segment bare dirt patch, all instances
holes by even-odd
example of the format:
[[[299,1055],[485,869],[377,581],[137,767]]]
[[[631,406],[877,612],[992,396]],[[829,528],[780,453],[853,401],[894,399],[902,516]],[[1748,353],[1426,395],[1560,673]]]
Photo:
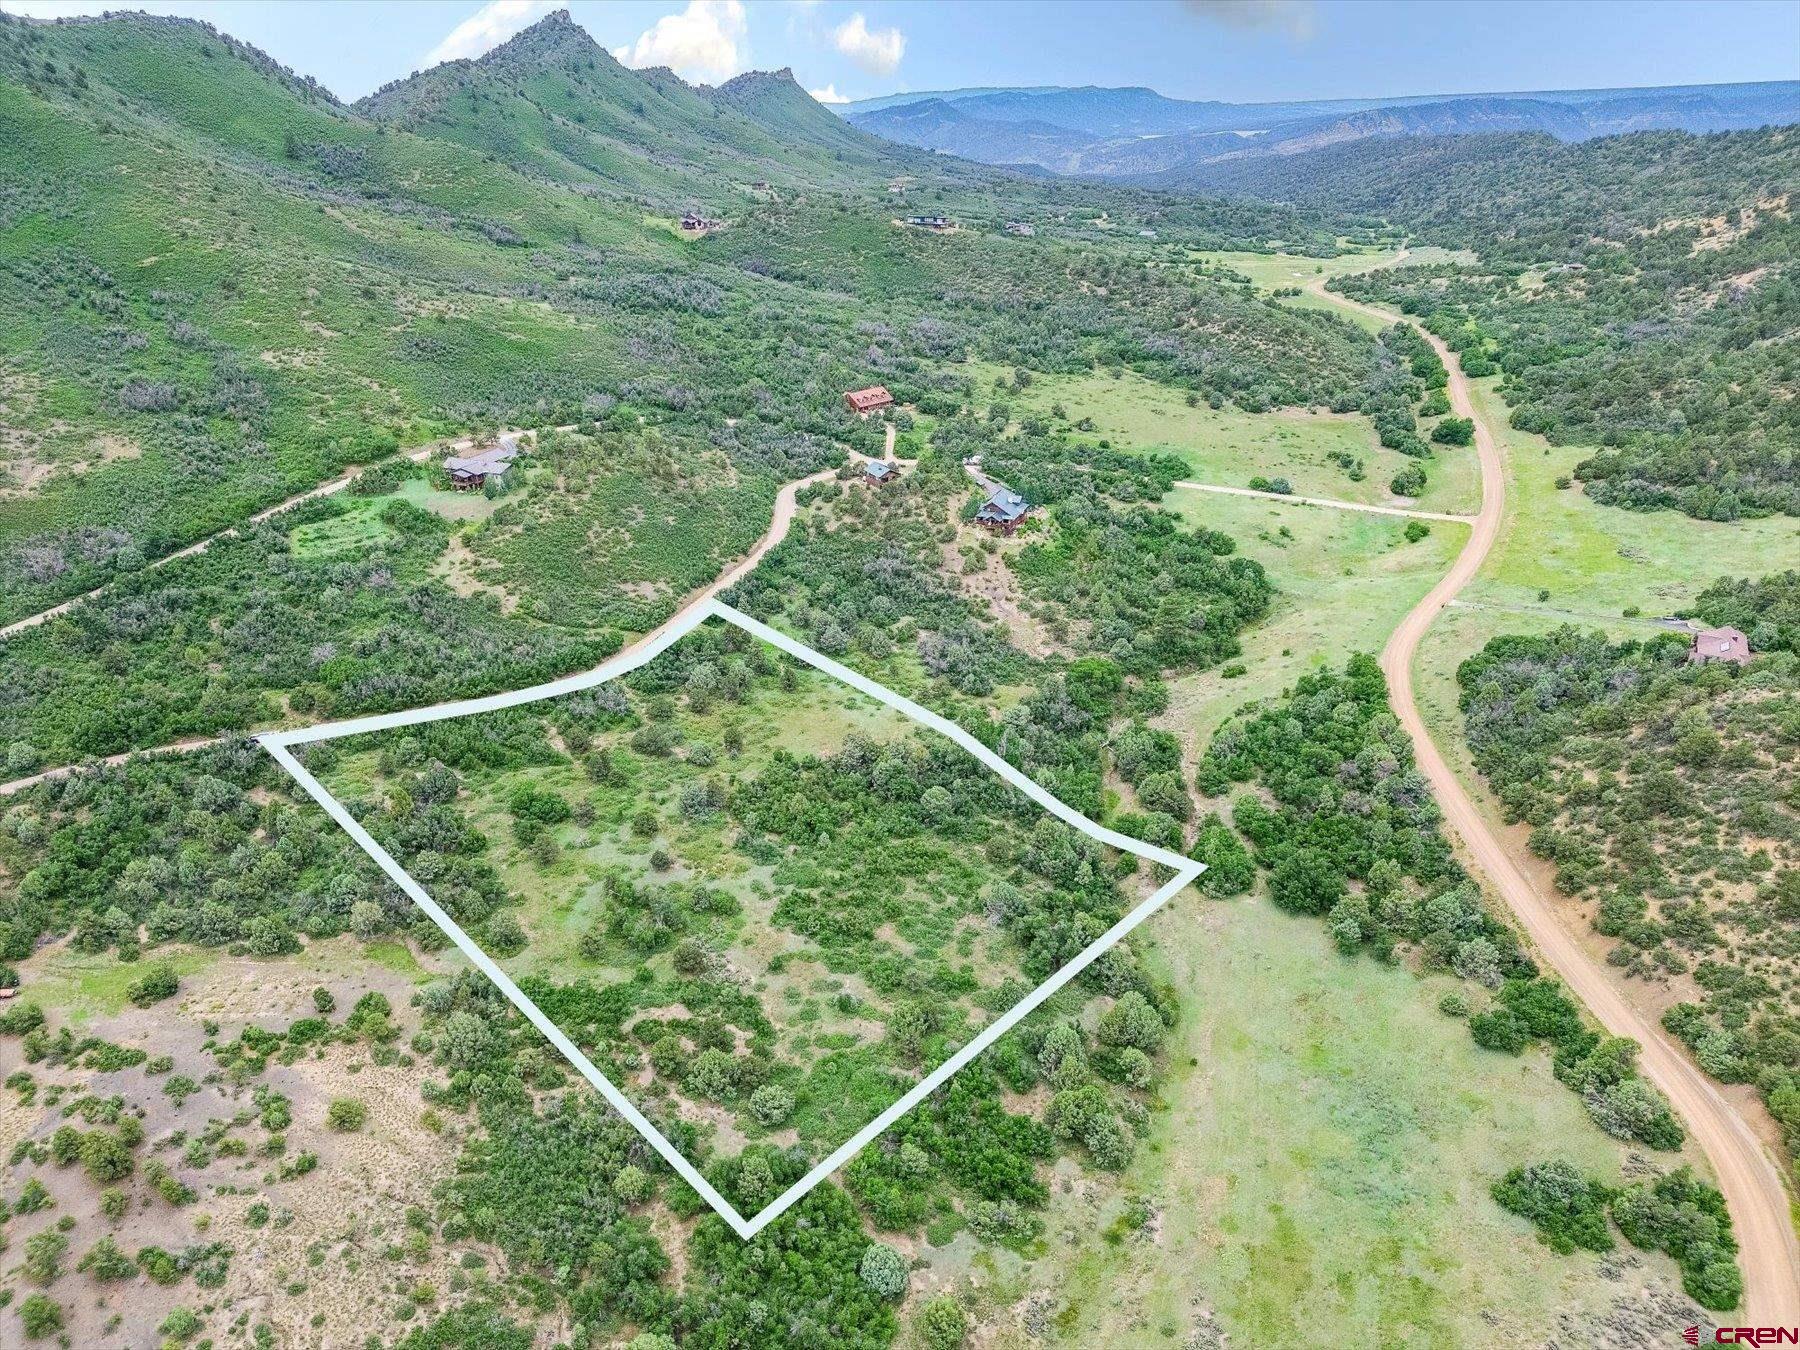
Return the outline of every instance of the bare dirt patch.
[[[22,1066],[20,1041],[0,1038],[0,1076],[27,1067],[38,1087],[30,1106],[14,1091],[0,1096],[0,1147],[9,1156],[25,1141],[45,1142],[64,1121],[64,1108],[82,1096],[121,1097],[145,1127],[135,1174],[123,1183],[130,1207],[116,1223],[101,1213],[100,1189],[79,1167],[22,1159],[8,1167],[1,1187],[9,1196],[33,1176],[51,1191],[52,1207],[14,1220],[7,1236],[15,1242],[68,1223],[68,1269],[49,1291],[63,1306],[69,1345],[150,1348],[161,1343],[155,1329],[177,1305],[199,1311],[215,1344],[239,1318],[274,1329],[277,1344],[312,1348],[361,1344],[371,1325],[407,1301],[426,1311],[454,1302],[468,1283],[463,1259],[467,1251],[412,1232],[407,1210],[434,1211],[433,1186],[452,1173],[470,1124],[452,1115],[437,1132],[425,1125],[419,1085],[432,1070],[415,1063],[375,1064],[366,1043],[325,1043],[243,1082],[221,1070],[207,1042],[226,1043],[247,1023],[273,1028],[316,1013],[310,991],[320,985],[333,992],[339,1020],[365,992],[385,992],[405,1033],[413,1029],[405,1007],[412,985],[405,975],[334,951],[286,961],[222,960],[192,975],[180,1000],[92,1021],[84,1031],[171,1061],[170,1070],[153,1074],[141,1066],[105,1073],[65,1066]],[[73,1269],[80,1256],[107,1235],[129,1256],[150,1245],[172,1252],[218,1242],[231,1250],[222,1285],[201,1288],[192,1276],[162,1287],[141,1274],[105,1285]],[[292,1111],[281,1152],[272,1154],[255,1096],[258,1087],[285,1095]],[[157,1196],[144,1174],[150,1159],[163,1165],[197,1196],[179,1208]],[[339,1097],[361,1101],[368,1113],[360,1130],[341,1134],[325,1127],[326,1109]],[[290,1167],[308,1152],[319,1160],[310,1172]],[[17,1329],[9,1314],[3,1314],[0,1344]],[[192,1090],[170,1094],[165,1086],[184,1077]],[[492,1254],[476,1248],[479,1264],[492,1267]]]
[[[485,579],[479,574],[481,562],[460,537],[452,535],[444,552],[433,566],[432,574],[440,579],[456,594],[467,598],[485,594],[494,597],[499,603],[502,613],[510,615],[519,608],[519,598],[503,586]]]
[[[1005,629],[1013,644],[1039,660],[1064,651],[1044,625],[1026,609],[1027,600],[1006,559],[1024,546],[1017,540],[1004,541],[989,555],[983,546],[990,542],[988,536],[972,528],[960,528],[954,540],[944,545],[941,552],[941,573],[955,578],[964,595],[985,608]],[[977,571],[966,571],[965,559],[984,559]]]

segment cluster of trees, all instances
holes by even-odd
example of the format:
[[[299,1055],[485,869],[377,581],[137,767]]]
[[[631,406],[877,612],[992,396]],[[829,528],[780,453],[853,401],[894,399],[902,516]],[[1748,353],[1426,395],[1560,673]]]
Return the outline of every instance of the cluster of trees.
[[[1611,644],[1603,635],[1564,628],[1544,637],[1502,636],[1464,663],[1458,673],[1465,726],[1475,760],[1511,818],[1531,825],[1531,850],[1556,864],[1558,889],[1597,900],[1595,927],[1615,941],[1609,961],[1648,980],[1691,973],[1702,999],[1670,1008],[1664,1023],[1687,1043],[1704,1069],[1725,1081],[1755,1083],[1785,1132],[1790,1149],[1800,1149],[1800,1027],[1778,984],[1793,967],[1793,935],[1800,920],[1800,869],[1792,863],[1800,818],[1791,790],[1796,726],[1800,728],[1800,662],[1781,649],[1745,668],[1691,665],[1681,636]],[[1721,581],[1703,593],[1701,611],[1748,620],[1747,603],[1762,601],[1770,617],[1760,634],[1779,647],[1785,623],[1786,578],[1753,583]]]
[[[1112,826],[1134,837],[1179,850],[1183,844],[1187,823],[1193,816],[1193,804],[1182,762],[1182,748],[1179,739],[1169,732],[1152,728],[1135,719],[1115,734],[1109,746],[1113,764],[1122,779],[1132,786],[1139,811],[1114,813]]]
[[[615,627],[645,632],[666,618],[682,599],[744,553],[767,526],[778,483],[839,463],[843,453],[832,440],[810,433],[792,434],[756,419],[732,429],[735,444],[728,449],[710,443],[701,429],[665,412],[646,427],[640,409],[617,403],[582,432],[547,432],[540,437],[537,451],[507,474],[515,482],[503,505],[472,537],[471,546],[536,620],[577,628]]]
[[[1236,541],[1216,531],[1184,529],[1169,513],[1150,508],[1120,510],[1094,494],[1067,499],[1053,507],[1054,531],[1048,540],[1031,542],[1010,562],[1026,594],[1039,602],[1041,613],[1082,650],[1107,657],[1125,674],[1146,678],[1207,668],[1238,654],[1237,632],[1266,613],[1274,590],[1257,561],[1233,556]]]
[[[1380,341],[1402,374],[1390,380],[1380,399],[1373,401],[1370,411],[1381,446],[1411,457],[1415,461],[1401,469],[1390,482],[1390,490],[1397,495],[1416,497],[1424,492],[1428,479],[1424,462],[1433,455],[1432,444],[1468,445],[1473,438],[1473,423],[1468,419],[1442,416],[1450,410],[1447,397],[1448,371],[1432,344],[1411,324],[1398,323],[1382,331]],[[1429,430],[1429,442],[1420,434],[1418,417],[1440,418]]]
[[[269,957],[297,950],[300,935],[322,937],[352,930],[365,937],[396,928],[432,927],[326,818],[296,805],[287,776],[256,746],[236,743],[172,759],[139,761],[47,782],[0,814],[0,856],[17,881],[0,892],[0,961],[25,959],[42,937],[72,932],[75,949],[136,960],[145,949],[175,940]],[[135,998],[149,1003],[172,994],[172,977],[154,966],[133,985]]]
[[[1303,677],[1286,698],[1268,705],[1253,705],[1216,734],[1196,774],[1199,790],[1209,797],[1223,796],[1235,782],[1253,782],[1265,789],[1273,806],[1252,792],[1233,800],[1232,822],[1255,849],[1258,861],[1270,871],[1270,894],[1277,904],[1293,911],[1327,916],[1342,942],[1353,949],[1368,942],[1381,952],[1393,945],[1397,920],[1413,906],[1403,880],[1440,892],[1462,879],[1438,826],[1439,813],[1426,782],[1413,765],[1409,740],[1387,709],[1385,682],[1372,657],[1352,656],[1342,674],[1323,672]],[[1352,880],[1363,883],[1357,896],[1349,893]],[[1400,907],[1391,916],[1384,901]]]
[[[1514,977],[1502,984],[1493,1008],[1470,1017],[1470,1031],[1477,1045],[1515,1055],[1536,1042],[1546,1042],[1553,1051],[1556,1077],[1581,1095],[1591,1118],[1610,1135],[1666,1151],[1679,1150],[1686,1134],[1665,1101],[1636,1072],[1637,1043],[1625,1038],[1606,1037],[1586,1027],[1575,1003],[1552,980]]]
[[[643,1138],[586,1093],[558,1093],[534,1101],[546,1051],[518,1014],[479,977],[466,974],[427,987],[420,998],[427,1037],[449,1077],[428,1094],[440,1104],[477,1111],[482,1129],[469,1140],[439,1212],[444,1239],[494,1242],[566,1304],[579,1336],[601,1337],[629,1323],[642,1331],[634,1345],[663,1347],[681,1344],[764,1346],[886,1346],[898,1330],[892,1303],[906,1290],[907,1270],[894,1252],[867,1239],[860,1208],[828,1181],[748,1243],[738,1238],[687,1185],[673,1179]],[[708,1180],[744,1212],[757,1212],[811,1165],[804,1152],[754,1145],[736,1157],[715,1160],[706,1168]],[[650,1220],[657,1204],[699,1221],[687,1241],[685,1287],[674,1291],[665,1277],[672,1264]],[[592,1002],[596,991],[535,982],[530,992],[539,1005],[567,1014],[570,995]],[[659,1125],[690,1156],[702,1156],[692,1127],[670,1118]],[[510,1337],[510,1325],[479,1312],[480,1331]],[[420,1346],[462,1344],[443,1326]]]
[[[1714,1187],[1695,1178],[1687,1167],[1619,1190],[1584,1175],[1575,1165],[1560,1159],[1512,1170],[1492,1188],[1495,1199],[1505,1208],[1531,1221],[1551,1249],[1564,1253],[1582,1249],[1603,1253],[1614,1249],[1613,1226],[1636,1248],[1667,1252],[1680,1266],[1685,1292],[1704,1308],[1725,1311],[1739,1306],[1743,1281],[1734,1259],[1737,1247],[1723,1195]]]
[[[381,538],[353,552],[309,553],[289,532],[358,510],[358,500],[345,494],[300,508],[163,568],[136,574],[52,622],[8,638],[0,654],[0,732],[8,777],[36,769],[275,721],[283,694],[293,711],[325,718],[400,708],[526,685],[599,661],[617,649],[622,639],[609,629],[570,632],[505,613],[493,597],[461,597],[431,572],[449,540],[444,520],[397,499],[380,512]]]

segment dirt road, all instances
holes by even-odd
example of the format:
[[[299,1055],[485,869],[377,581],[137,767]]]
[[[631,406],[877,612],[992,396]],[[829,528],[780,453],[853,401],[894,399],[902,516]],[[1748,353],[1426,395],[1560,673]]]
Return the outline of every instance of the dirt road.
[[[721,572],[716,578],[688,596],[670,618],[626,646],[625,651],[651,641],[684,614],[739,581],[752,570],[763,557],[786,537],[795,514],[797,493],[802,487],[834,477],[836,469],[828,469],[787,483],[779,489],[773,508],[771,525],[746,554]],[[182,753],[242,738],[248,732],[236,732],[210,737],[191,739],[163,746],[118,754],[84,764],[60,766],[0,785],[0,797],[12,795],[39,783],[64,777],[91,765],[117,766],[136,756]],[[307,496],[323,495],[340,489],[349,481],[312,490]],[[198,551],[208,540],[185,551]],[[288,501],[265,515],[294,503]],[[41,622],[48,614],[27,622]]]
[[[1418,763],[1466,854],[1511,909],[1538,952],[1610,1033],[1635,1039],[1641,1046],[1640,1071],[1666,1095],[1712,1166],[1732,1216],[1745,1283],[1745,1321],[1753,1325],[1800,1326],[1800,1252],[1781,1175],[1747,1122],[1659,1025],[1630,1004],[1566,926],[1556,905],[1539,891],[1513,859],[1429,736],[1414,693],[1412,669],[1419,642],[1437,615],[1477,573],[1498,536],[1505,509],[1505,467],[1495,439],[1473,405],[1458,358],[1439,339],[1426,334],[1449,371],[1449,395],[1454,412],[1473,421],[1483,500],[1469,540],[1449,571],[1400,623],[1379,655],[1393,711],[1413,741]],[[1401,316],[1327,292],[1321,280],[1306,288],[1331,302],[1390,323]]]
[[[1174,483],[1176,488],[1264,499],[1277,502],[1325,508],[1458,523],[1472,523],[1474,517],[1426,510],[1351,502],[1337,499],[1317,498],[1238,487],[1179,480]]]
[[[359,467],[344,475],[297,494],[248,517],[245,525],[259,524],[277,514],[308,501],[332,495],[347,488],[365,472],[365,467]],[[0,628],[0,640],[37,626],[68,612],[76,605],[101,593],[112,583],[106,584]],[[232,526],[148,562],[142,570],[154,570],[182,558],[205,552],[217,541],[237,536],[242,526]],[[444,447],[429,445],[406,454],[412,462],[420,462]],[[451,448],[468,448],[469,441],[451,442]]]

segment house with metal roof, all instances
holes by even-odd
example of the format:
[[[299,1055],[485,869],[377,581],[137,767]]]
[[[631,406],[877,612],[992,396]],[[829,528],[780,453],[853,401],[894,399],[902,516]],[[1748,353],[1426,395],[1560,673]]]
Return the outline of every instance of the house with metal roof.
[[[987,500],[978,511],[975,517],[976,523],[990,530],[1011,536],[1032,508],[1022,495],[1003,484],[995,483]]]
[[[867,460],[862,467],[866,480],[875,485],[882,485],[896,480],[899,476],[899,467],[893,463],[885,460]]]
[[[489,476],[499,477],[505,473],[518,454],[517,441],[510,437],[502,437],[495,446],[468,456],[451,456],[445,459],[444,466],[455,490],[481,489]]]

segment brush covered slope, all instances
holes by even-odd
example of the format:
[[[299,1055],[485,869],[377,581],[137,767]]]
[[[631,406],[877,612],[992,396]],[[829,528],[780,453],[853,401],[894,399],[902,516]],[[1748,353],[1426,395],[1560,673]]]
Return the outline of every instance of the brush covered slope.
[[[1160,880],[1148,865],[1099,844],[1043,811],[966,752],[895,711],[716,619],[622,680],[546,703],[307,748],[307,761],[365,826],[410,869],[435,878],[436,898],[687,1155],[700,1166],[762,1141],[817,1162],[1099,937]],[[1149,1018],[1106,1051],[1121,1085],[1146,1087],[1160,1033],[1156,987],[1135,978],[1128,948],[1107,957],[1106,986],[1126,1007],[1107,1024]],[[1131,1151],[1128,1137],[1095,1134],[1089,1146],[1115,1166]],[[882,1171],[874,1160],[852,1167],[859,1184]]]
[[[449,62],[384,87],[355,105],[358,112],[380,123],[459,142],[521,171],[569,184],[588,184],[597,178],[616,191],[670,200],[694,193],[700,186],[765,181],[792,186],[852,185],[886,170],[894,149],[851,129],[805,94],[789,72],[744,74],[718,90],[691,87],[665,69],[629,71],[560,10],[478,59]]]
[[[1354,146],[1296,159],[1277,175],[1251,173],[1239,182],[1251,190],[1315,201],[1334,192],[1344,209],[1395,222],[1425,241],[1476,250],[1479,263],[1397,268],[1331,283],[1346,294],[1402,308],[1452,345],[1470,375],[1500,374],[1514,425],[1557,443],[1595,447],[1575,469],[1591,497],[1638,510],[1673,509],[1713,521],[1800,512],[1800,289],[1794,272],[1800,241],[1790,193],[1800,171],[1800,132],[1786,128],[1714,135],[1646,134],[1562,146],[1543,138],[1470,138],[1414,145]]]

